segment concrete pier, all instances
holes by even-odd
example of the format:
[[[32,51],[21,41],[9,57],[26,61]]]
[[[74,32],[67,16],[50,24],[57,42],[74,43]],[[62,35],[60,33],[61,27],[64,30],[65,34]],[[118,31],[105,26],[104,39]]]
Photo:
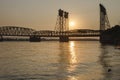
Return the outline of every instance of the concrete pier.
[[[29,41],[32,42],[40,42],[41,41],[41,37],[39,36],[30,36],[30,37]]]
[[[67,36],[60,36],[59,39],[60,42],[68,42],[69,41],[69,37]]]
[[[0,41],[3,41],[3,37],[1,35],[0,37]]]

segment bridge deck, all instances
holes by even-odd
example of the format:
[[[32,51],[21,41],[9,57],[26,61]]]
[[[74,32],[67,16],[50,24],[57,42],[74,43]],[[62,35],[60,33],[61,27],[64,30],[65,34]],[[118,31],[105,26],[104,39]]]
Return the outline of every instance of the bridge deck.
[[[95,30],[97,31],[93,30],[83,30],[76,32],[66,31],[68,32],[57,32],[48,30],[44,30],[38,31],[28,28],[18,27],[4,26],[6,27],[0,27],[0,36],[24,36],[28,37],[32,36],[47,37],[58,37],[62,36],[73,37],[96,37],[100,36],[100,35],[99,31]]]
[[[58,37],[62,36],[73,37],[99,37],[101,35],[97,34],[96,35],[90,34],[92,35],[0,35],[3,36],[21,36],[26,37],[33,36],[46,37]]]

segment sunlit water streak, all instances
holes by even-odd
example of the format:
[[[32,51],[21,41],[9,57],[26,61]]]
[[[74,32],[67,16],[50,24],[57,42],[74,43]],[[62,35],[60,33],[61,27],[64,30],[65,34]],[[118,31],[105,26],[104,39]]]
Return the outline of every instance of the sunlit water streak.
[[[120,78],[120,62],[119,64],[120,58],[120,50],[115,48],[114,46],[106,45],[102,45],[97,41],[71,41],[67,43],[62,43],[55,41],[51,42],[48,41],[44,42],[35,43],[25,42],[1,42],[0,45],[0,80],[119,80]],[[113,71],[109,72],[108,73],[108,69],[110,69]]]

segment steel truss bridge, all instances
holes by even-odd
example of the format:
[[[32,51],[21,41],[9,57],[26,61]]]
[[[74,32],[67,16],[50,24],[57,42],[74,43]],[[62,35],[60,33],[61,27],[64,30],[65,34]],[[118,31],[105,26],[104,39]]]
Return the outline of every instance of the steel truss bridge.
[[[6,26],[0,27],[0,41],[3,41],[3,36],[25,36],[31,38],[28,40],[33,41],[41,41],[41,37],[59,37],[59,41],[62,42],[67,42],[69,41],[69,37],[99,37],[102,30],[103,31],[107,29],[105,28],[110,28],[110,26],[107,14],[105,7],[101,4],[100,5],[100,30],[91,30],[87,29],[83,30],[79,29],[81,30],[71,31],[69,29],[69,13],[63,10],[59,9],[58,12],[57,20],[56,24],[55,29],[54,31],[46,30],[42,30],[38,31],[30,28],[19,27],[11,26]]]
[[[4,27],[0,27],[0,36],[24,36],[28,37],[32,36],[47,37],[58,37],[62,36],[75,37],[98,37],[100,35],[99,31],[91,30],[87,30],[75,31],[71,31],[61,32],[63,33],[60,32],[47,30],[43,30],[37,31],[33,29],[29,28],[20,27],[8,26],[2,26]]]

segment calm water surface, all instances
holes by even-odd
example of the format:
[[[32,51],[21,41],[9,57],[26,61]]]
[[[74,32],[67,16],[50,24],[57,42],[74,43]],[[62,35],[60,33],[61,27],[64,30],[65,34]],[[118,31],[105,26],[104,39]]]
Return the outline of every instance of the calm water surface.
[[[116,47],[108,45],[102,45],[97,41],[71,41],[67,43],[61,43],[56,41],[50,42],[45,41],[45,42],[32,43],[28,42],[0,42],[0,80],[120,80],[120,49],[116,49]],[[111,72],[108,72],[108,69],[111,69]]]

